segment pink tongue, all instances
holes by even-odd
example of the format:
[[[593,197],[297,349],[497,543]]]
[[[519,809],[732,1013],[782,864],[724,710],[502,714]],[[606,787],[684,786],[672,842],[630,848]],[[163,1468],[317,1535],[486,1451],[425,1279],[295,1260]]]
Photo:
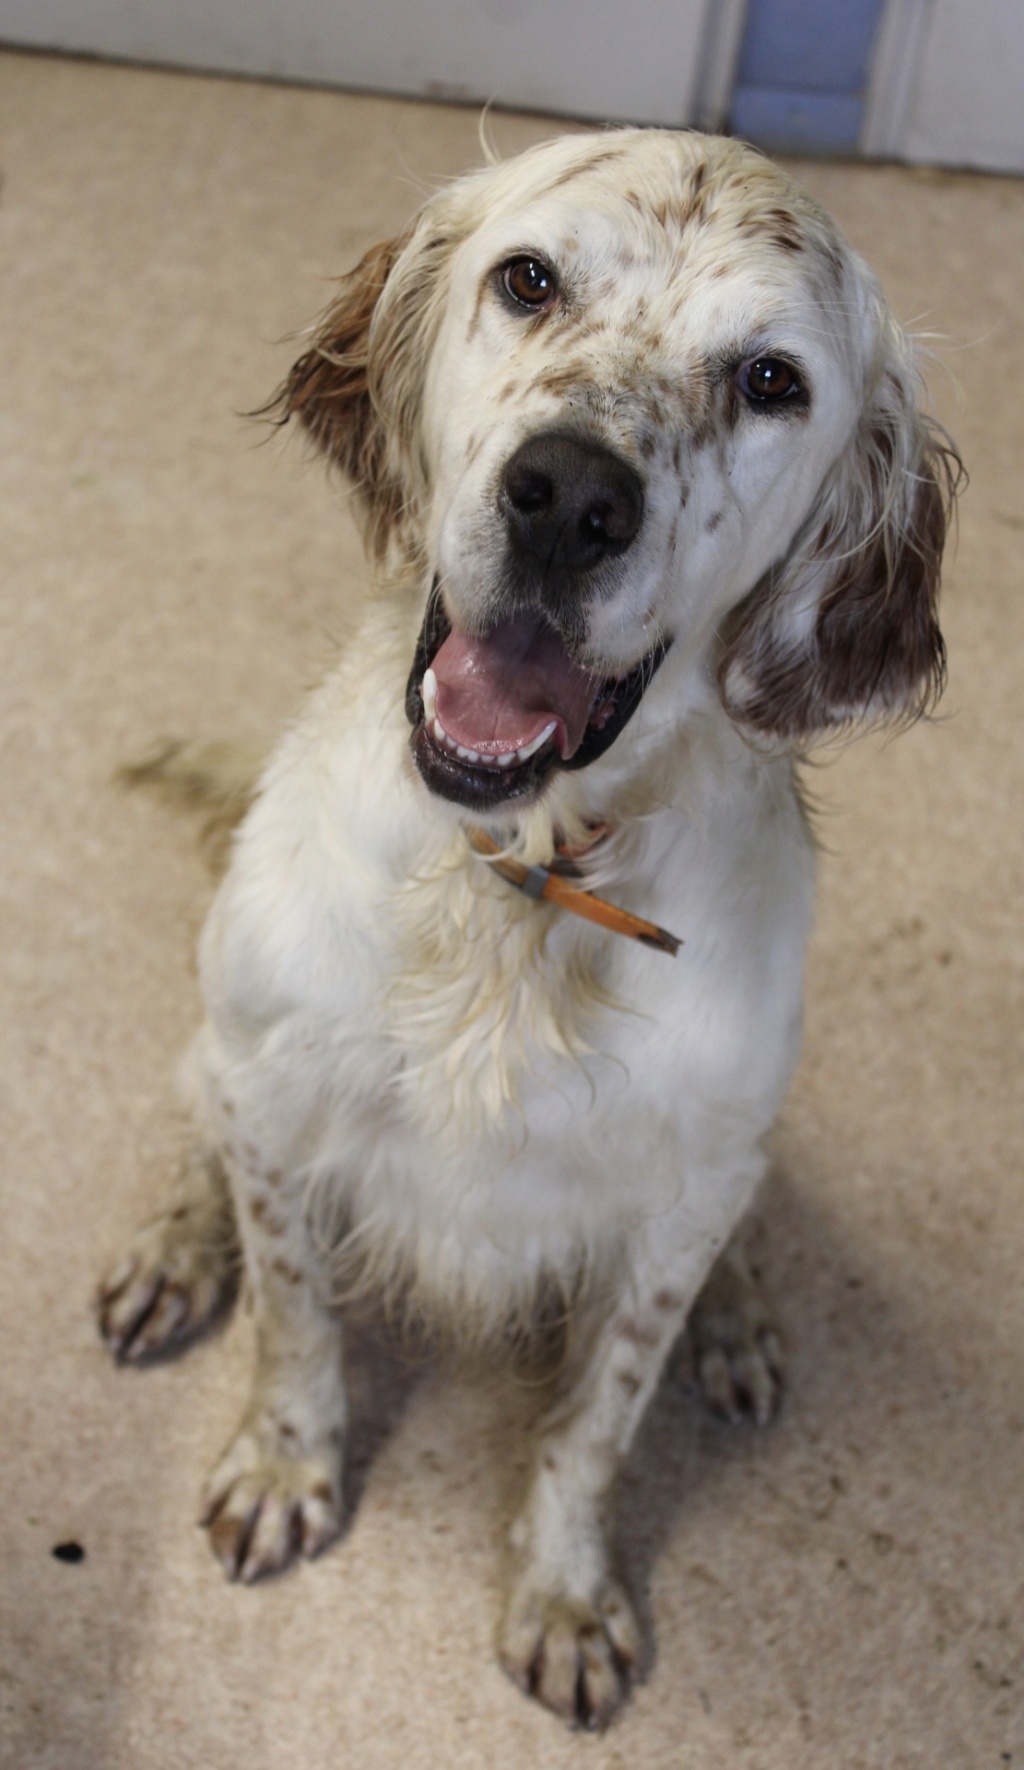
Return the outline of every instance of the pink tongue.
[[[599,680],[572,662],[562,639],[540,614],[529,612],[501,623],[479,639],[453,628],[431,663],[437,682],[437,716],[447,735],[459,744],[483,755],[503,755],[531,743],[553,719],[558,725],[552,737],[565,761],[575,753],[583,738]]]

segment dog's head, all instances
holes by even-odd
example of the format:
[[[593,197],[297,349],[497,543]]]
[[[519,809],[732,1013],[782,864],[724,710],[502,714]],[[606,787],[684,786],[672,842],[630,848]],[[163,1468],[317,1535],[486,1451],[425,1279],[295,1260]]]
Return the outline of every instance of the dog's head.
[[[911,352],[868,271],[813,202],[761,156],[733,141],[630,129],[599,137],[568,137],[457,182],[428,202],[407,234],[366,254],[279,395],[282,416],[295,415],[354,483],[374,553],[397,552],[422,577],[426,612],[407,691],[415,760],[430,789],[477,811],[533,800],[555,769],[584,767],[609,748],[630,718],[670,646],[717,674],[718,693],[735,720],[766,739],[798,744],[836,724],[919,712],[940,688],[945,658],[934,607],[956,460],[918,410]]]

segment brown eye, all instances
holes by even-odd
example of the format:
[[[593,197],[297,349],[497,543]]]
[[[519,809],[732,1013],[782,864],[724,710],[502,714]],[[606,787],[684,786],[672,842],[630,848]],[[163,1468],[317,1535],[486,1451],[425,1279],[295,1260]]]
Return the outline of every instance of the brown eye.
[[[742,366],[738,378],[740,389],[752,403],[761,406],[776,405],[792,401],[806,403],[806,391],[794,367],[781,359],[763,356]]]
[[[540,260],[522,256],[507,263],[501,274],[501,283],[505,291],[518,305],[536,310],[551,305],[557,293],[557,283],[553,272]]]

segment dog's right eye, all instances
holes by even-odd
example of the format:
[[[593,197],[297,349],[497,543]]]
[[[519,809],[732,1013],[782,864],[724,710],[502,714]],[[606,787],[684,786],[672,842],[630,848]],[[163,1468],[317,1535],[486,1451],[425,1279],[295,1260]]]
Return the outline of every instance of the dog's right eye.
[[[553,271],[540,260],[525,256],[510,260],[503,268],[500,274],[500,283],[505,292],[517,305],[536,311],[552,305],[558,293],[557,281]]]

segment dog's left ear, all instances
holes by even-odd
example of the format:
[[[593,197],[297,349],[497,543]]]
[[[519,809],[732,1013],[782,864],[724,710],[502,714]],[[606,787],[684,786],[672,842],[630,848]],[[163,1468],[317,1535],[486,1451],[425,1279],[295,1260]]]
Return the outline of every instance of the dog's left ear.
[[[448,240],[436,229],[428,230],[426,210],[415,227],[405,234],[372,247],[342,283],[341,294],[315,325],[311,344],[295,364],[268,409],[282,424],[293,416],[352,484],[370,552],[379,559],[387,553],[390,543],[408,534],[419,491],[420,453],[416,445],[422,387],[438,303],[435,299],[440,273],[447,258]]]
[[[915,717],[934,703],[945,681],[945,648],[936,617],[940,568],[947,527],[963,470],[958,456],[942,432],[919,412],[916,399],[917,377],[902,335],[886,315],[887,357],[853,439],[830,475],[811,518],[786,558],[770,572],[732,616],[719,669],[719,688],[726,709],[755,735],[790,745],[855,721]]]

